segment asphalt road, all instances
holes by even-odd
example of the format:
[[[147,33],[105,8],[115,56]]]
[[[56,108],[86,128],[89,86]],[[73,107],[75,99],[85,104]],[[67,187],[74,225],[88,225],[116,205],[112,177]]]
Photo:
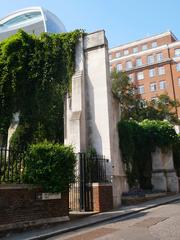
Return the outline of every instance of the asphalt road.
[[[144,211],[129,216],[114,220],[95,226],[60,235],[49,239],[50,240],[180,240],[180,201],[177,202],[161,206]]]

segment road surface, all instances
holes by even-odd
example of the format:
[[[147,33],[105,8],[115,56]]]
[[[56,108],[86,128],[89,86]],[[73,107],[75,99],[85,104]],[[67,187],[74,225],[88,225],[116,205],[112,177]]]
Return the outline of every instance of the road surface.
[[[109,221],[105,223],[75,231],[57,236],[49,239],[50,240],[180,240],[180,201],[177,202],[161,206],[144,211],[125,217],[114,220]]]

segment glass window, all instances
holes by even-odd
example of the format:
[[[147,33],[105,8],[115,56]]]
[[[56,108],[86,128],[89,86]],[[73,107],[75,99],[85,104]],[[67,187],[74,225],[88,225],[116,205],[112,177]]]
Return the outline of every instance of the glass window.
[[[134,47],[133,49],[133,53],[137,53],[138,51],[138,47]]]
[[[178,78],[178,85],[180,88],[180,78]]]
[[[142,45],[142,50],[144,50],[142,51],[147,50],[147,44],[143,44],[145,45]]]
[[[121,54],[120,52],[116,52],[115,57],[118,58],[122,55]]]
[[[151,47],[152,45],[152,49],[153,48],[157,47],[157,42],[152,42]]]
[[[157,52],[156,57],[157,62],[161,62],[163,57],[162,58],[162,53],[158,53]]]
[[[143,94],[144,92],[144,85],[140,85],[139,87],[138,85],[138,92],[139,94]]]
[[[177,63],[176,65],[176,69],[179,73],[180,69],[180,63]]]
[[[134,80],[134,78],[133,74],[130,74],[128,75],[131,82],[135,81]]]
[[[149,64],[153,64],[154,62],[154,56],[153,55],[149,55],[147,58],[148,65]]]
[[[176,57],[180,56],[180,47],[179,49],[175,49],[175,57]]]
[[[158,75],[164,75],[165,73],[165,68],[163,67],[159,67],[158,70]]]
[[[138,72],[137,75],[137,80],[141,80],[144,79],[144,73],[142,72]]]
[[[126,64],[126,68],[127,70],[132,68],[132,62],[131,61],[127,61]]]
[[[155,69],[153,68],[154,69],[150,69],[149,72],[149,77],[154,77],[155,75]]]
[[[122,64],[117,64],[116,67],[117,72],[118,71],[122,71]]]
[[[129,54],[129,50],[127,49],[126,50],[125,49],[123,53],[125,54],[123,55],[128,55]]]
[[[37,11],[39,12],[36,12],[26,13],[15,17],[0,25],[0,30],[3,30],[1,31],[5,30],[10,27],[14,26],[18,24],[23,24],[28,21],[33,19],[42,18],[41,12]]]
[[[142,59],[141,58],[137,58],[136,61],[136,66],[141,66],[142,64]]]
[[[159,82],[159,86],[161,90],[165,89],[166,87],[166,81],[163,81],[163,80]]]
[[[157,83],[151,83],[150,86],[150,91],[152,92],[157,91]]]

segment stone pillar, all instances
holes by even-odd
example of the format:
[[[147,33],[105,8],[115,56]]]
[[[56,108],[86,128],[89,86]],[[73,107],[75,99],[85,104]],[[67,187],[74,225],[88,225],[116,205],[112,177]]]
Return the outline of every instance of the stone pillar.
[[[80,39],[78,44],[77,45],[76,50],[75,69],[75,73],[72,78],[72,92],[66,96],[65,106],[64,113],[64,143],[67,145],[71,145],[73,146],[76,153],[81,152],[85,152],[86,150],[86,132],[85,109],[85,95],[84,97],[85,91],[84,86],[85,82],[84,75],[84,60],[83,43],[83,39]]]
[[[163,152],[160,148],[157,147],[155,151],[151,154],[152,156],[152,179],[151,179],[153,187],[156,190],[173,192],[177,192],[179,191],[179,187],[178,180],[174,167],[173,159],[173,155],[172,150],[168,150]]]
[[[73,145],[75,152],[85,152],[90,148],[94,148],[99,155],[103,155],[110,160],[107,172],[112,180],[113,188],[113,201],[115,208],[121,204],[121,193],[127,188],[126,179],[119,151],[119,142],[117,128],[117,123],[119,119],[118,108],[114,102],[111,90],[111,85],[109,68],[108,45],[104,31],[98,31],[86,35],[80,40],[76,50],[76,62],[75,73],[72,79],[72,91],[71,96],[66,98],[65,113],[65,144],[69,144]]]
[[[9,149],[10,141],[12,136],[15,132],[19,124],[19,118],[20,112],[17,112],[13,114],[13,116],[10,126],[8,130],[8,134],[7,145],[7,149]]]

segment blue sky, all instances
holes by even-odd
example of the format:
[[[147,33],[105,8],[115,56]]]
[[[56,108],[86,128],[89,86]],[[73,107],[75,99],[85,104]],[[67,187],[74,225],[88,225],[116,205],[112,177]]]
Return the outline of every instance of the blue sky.
[[[101,29],[105,29],[109,44],[109,47],[112,47],[148,36],[170,30],[180,39],[180,0],[104,0],[0,0],[0,19],[9,13],[21,8],[32,6],[42,6],[48,9],[57,15],[65,25],[68,31],[78,28],[84,29],[88,32],[92,32]]]

